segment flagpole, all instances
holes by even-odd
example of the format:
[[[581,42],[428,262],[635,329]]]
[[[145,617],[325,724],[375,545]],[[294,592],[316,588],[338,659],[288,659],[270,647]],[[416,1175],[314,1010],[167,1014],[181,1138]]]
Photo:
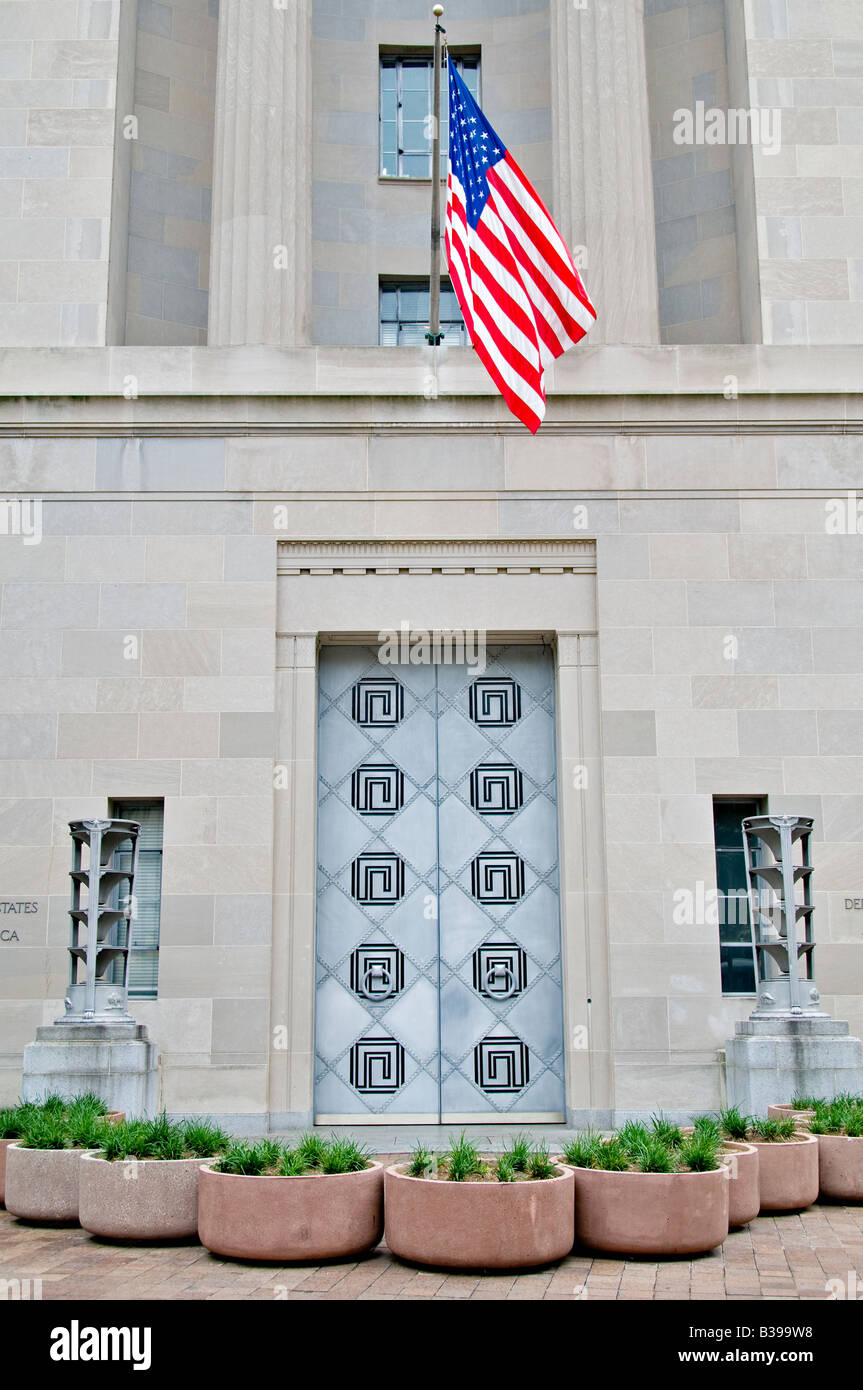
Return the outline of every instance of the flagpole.
[[[440,165],[441,71],[442,37],[445,31],[439,22],[445,11],[443,5],[437,3],[432,10],[436,20],[433,95],[433,117],[431,235],[430,310],[429,329],[425,336],[429,345],[436,346],[440,344],[444,336],[440,329]]]

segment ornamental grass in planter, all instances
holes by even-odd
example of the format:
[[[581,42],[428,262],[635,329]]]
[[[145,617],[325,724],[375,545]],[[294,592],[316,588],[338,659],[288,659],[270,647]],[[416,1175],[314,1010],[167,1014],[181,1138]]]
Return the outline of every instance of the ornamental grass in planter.
[[[441,1157],[418,1145],[408,1163],[389,1167],[385,1179],[386,1243],[394,1255],[417,1264],[453,1268],[530,1268],[563,1258],[573,1246],[573,1172],[551,1161],[546,1144],[534,1145],[524,1135],[517,1135],[499,1156],[481,1156],[476,1146],[462,1134]]]
[[[767,1119],[782,1119],[790,1117],[795,1121],[796,1128],[808,1129],[811,1120],[814,1116],[816,1106],[822,1102],[815,1097],[798,1094],[794,1096],[790,1102],[768,1105]]]
[[[5,1194],[6,1151],[9,1145],[17,1141],[23,1136],[27,1120],[34,1114],[37,1108],[33,1103],[22,1102],[15,1106],[0,1110],[0,1206],[5,1203]]]
[[[79,1188],[79,1218],[81,1226],[92,1234],[113,1239],[154,1241],[194,1237],[197,1233],[198,1185],[202,1159],[213,1159],[226,1152],[232,1142],[224,1131],[200,1119],[172,1124],[164,1113],[154,1119],[134,1120],[114,1125],[103,1135],[100,1152],[82,1157]]]
[[[756,1149],[744,1141],[747,1121],[736,1108],[725,1110],[714,1116],[699,1116],[692,1126],[683,1129],[683,1134],[698,1133],[718,1138],[721,1148],[721,1161],[726,1168],[729,1181],[729,1228],[747,1226],[760,1212],[760,1198],[758,1156]]]
[[[381,1164],[370,1159],[367,1149],[345,1137],[330,1139],[308,1133],[292,1149],[277,1140],[265,1140],[253,1145],[235,1141],[212,1166],[200,1168],[198,1198],[198,1238],[214,1254],[259,1261],[316,1261],[365,1253],[379,1243],[383,1232],[383,1172]]]
[[[794,1118],[789,1115],[783,1118],[761,1120],[748,1116],[745,1141],[757,1150],[759,1157],[759,1178],[761,1211],[797,1210],[810,1206],[817,1199],[819,1188],[819,1155],[817,1138],[796,1126]]]
[[[564,1160],[573,1165],[575,1181],[575,1235],[579,1243],[594,1249],[624,1253],[666,1256],[707,1251],[723,1243],[729,1228],[729,1174],[722,1160],[722,1140],[715,1128],[703,1125],[689,1134],[659,1116],[649,1125],[630,1121],[609,1137],[589,1131],[564,1146]]]
[[[810,1124],[810,1132],[817,1140],[819,1155],[819,1187],[821,1195],[837,1200],[858,1202],[863,1201],[863,1097],[842,1095],[830,1101],[816,1103],[814,1116]]]
[[[80,1161],[83,1154],[99,1149],[108,1126],[105,1103],[89,1092],[70,1101],[57,1097],[49,1097],[26,1117],[21,1137],[6,1147],[5,1205],[10,1214],[35,1222],[78,1222],[78,1210]]]
[[[712,1126],[718,1131],[729,1174],[729,1227],[738,1227],[748,1224],[760,1213],[760,1175],[758,1150],[746,1141],[748,1122],[735,1107],[729,1107],[720,1112],[717,1117],[702,1117],[695,1125]]]

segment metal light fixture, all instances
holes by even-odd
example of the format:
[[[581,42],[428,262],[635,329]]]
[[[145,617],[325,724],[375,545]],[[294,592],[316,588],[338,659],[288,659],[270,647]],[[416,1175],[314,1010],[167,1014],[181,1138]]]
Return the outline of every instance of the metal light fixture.
[[[131,820],[91,820],[69,822],[74,846],[71,898],[70,983],[67,990],[65,1023],[135,1023],[127,1011],[129,965],[134,915],[134,881],[137,867],[140,824]],[[120,867],[119,854],[128,857],[128,867]],[[85,847],[88,852],[87,864],[83,864]],[[82,890],[86,890],[86,901],[82,901]]]
[[[753,1017],[776,1017],[823,1016],[819,1008],[820,996],[814,979],[814,946],[810,846],[813,819],[805,816],[760,815],[742,820],[754,951],[756,960],[758,1000]]]

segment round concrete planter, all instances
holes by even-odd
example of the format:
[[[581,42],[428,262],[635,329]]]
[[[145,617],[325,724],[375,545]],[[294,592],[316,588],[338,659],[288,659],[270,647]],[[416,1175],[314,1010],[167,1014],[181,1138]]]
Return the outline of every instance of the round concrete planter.
[[[383,1232],[383,1171],[381,1163],[373,1162],[364,1170],[346,1174],[254,1177],[219,1173],[200,1166],[198,1197],[198,1236],[204,1246],[215,1254],[258,1261],[316,1261],[365,1253],[379,1243]]]
[[[199,1174],[203,1161],[200,1157],[182,1160],[145,1160],[129,1159],[110,1162],[97,1154],[84,1157],[81,1164],[79,1186],[79,1222],[84,1229],[97,1236],[128,1240],[166,1240],[197,1235]]]
[[[863,1201],[863,1137],[850,1137],[843,1135],[816,1135],[819,1153],[819,1182],[821,1195],[835,1199],[857,1202]]]
[[[670,1256],[708,1251],[723,1243],[729,1231],[729,1194],[731,1186],[725,1166],[709,1172],[665,1174],[609,1171],[575,1168],[575,1234],[579,1243],[593,1249],[638,1255],[643,1254]]]
[[[6,1150],[9,1145],[19,1141],[16,1139],[0,1139],[0,1206],[5,1205]],[[108,1111],[104,1118],[112,1124],[121,1123],[125,1118],[125,1111]]]
[[[400,1164],[387,1169],[385,1181],[386,1244],[394,1255],[417,1264],[453,1268],[529,1268],[564,1258],[573,1246],[574,1170],[561,1165],[555,1178],[520,1183],[450,1182],[408,1177]]]
[[[747,1224],[757,1216],[760,1210],[760,1184],[758,1151],[752,1144],[727,1140],[723,1144],[722,1158],[729,1174],[729,1227],[739,1227]]]
[[[98,1151],[79,1149],[45,1150],[22,1148],[17,1141],[6,1146],[6,1167],[5,1206],[11,1214],[29,1221],[40,1222],[77,1223],[79,1207],[79,1177],[82,1157]]]
[[[799,1131],[793,1139],[783,1142],[765,1142],[746,1140],[757,1150],[759,1157],[760,1210],[798,1210],[809,1206],[816,1201],[819,1190],[819,1147],[816,1137]]]
[[[768,1105],[768,1119],[782,1119],[790,1117],[794,1118],[796,1127],[808,1131],[810,1123],[815,1114],[814,1109],[796,1109],[789,1103]]]
[[[5,1138],[0,1140],[0,1205],[4,1204],[5,1200],[6,1152],[9,1145],[18,1142],[18,1138]]]

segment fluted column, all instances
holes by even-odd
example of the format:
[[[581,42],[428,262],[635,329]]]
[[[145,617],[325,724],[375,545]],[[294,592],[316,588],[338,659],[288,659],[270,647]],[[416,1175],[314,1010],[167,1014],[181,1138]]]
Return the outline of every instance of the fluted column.
[[[555,217],[571,247],[583,247],[584,280],[600,317],[588,340],[592,343],[659,343],[657,269],[649,118],[642,0],[588,0],[583,9],[575,0],[552,0],[551,39]]]
[[[268,0],[220,0],[208,345],[266,344],[272,346],[290,346],[308,341],[311,259],[311,0],[289,0],[283,7]]]

